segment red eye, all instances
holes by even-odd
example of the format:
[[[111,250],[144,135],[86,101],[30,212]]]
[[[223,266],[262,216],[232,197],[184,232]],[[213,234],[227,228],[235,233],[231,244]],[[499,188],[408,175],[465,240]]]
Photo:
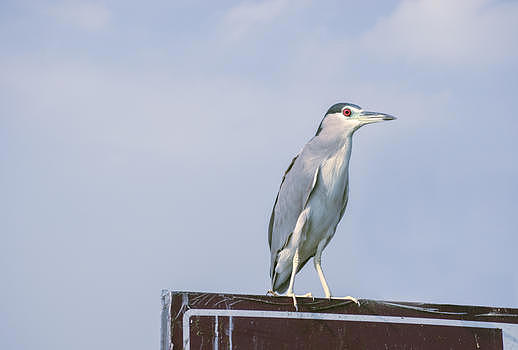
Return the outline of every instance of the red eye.
[[[349,108],[345,108],[342,113],[343,113],[343,115],[347,117],[351,116],[351,112],[352,113],[350,109]]]

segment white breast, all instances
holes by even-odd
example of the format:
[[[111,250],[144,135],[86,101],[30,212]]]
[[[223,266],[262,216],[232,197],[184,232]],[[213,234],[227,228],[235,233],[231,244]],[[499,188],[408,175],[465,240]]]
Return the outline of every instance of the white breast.
[[[308,251],[312,249],[323,239],[328,239],[334,234],[334,230],[340,219],[340,213],[347,200],[348,170],[348,165],[351,151],[348,143],[337,152],[321,164],[319,177],[308,204],[310,208],[310,229],[307,235],[305,245]]]
[[[322,181],[318,184],[321,188],[320,191],[327,196],[327,206],[336,204],[336,202],[341,203],[343,200],[344,194],[348,181],[348,166],[351,150],[346,144],[345,146],[341,148],[331,157],[326,160],[322,165],[320,171],[321,171],[319,180]]]

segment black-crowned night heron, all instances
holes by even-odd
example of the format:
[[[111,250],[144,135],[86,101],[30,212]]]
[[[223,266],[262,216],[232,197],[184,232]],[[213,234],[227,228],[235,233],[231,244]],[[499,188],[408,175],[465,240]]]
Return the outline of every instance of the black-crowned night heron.
[[[295,274],[312,258],[326,297],[332,297],[321,267],[321,253],[334,235],[338,224],[344,213],[348,200],[348,169],[352,146],[352,135],[363,125],[397,118],[387,114],[363,111],[358,105],[347,103],[336,103],[327,111],[315,135],[292,161],[282,179],[269,222],[269,243],[271,254],[271,262],[270,273],[273,293],[280,292],[293,297],[294,305],[297,310],[296,296],[293,291]],[[358,302],[354,297],[343,297],[347,299]],[[302,296],[312,296],[310,293]]]

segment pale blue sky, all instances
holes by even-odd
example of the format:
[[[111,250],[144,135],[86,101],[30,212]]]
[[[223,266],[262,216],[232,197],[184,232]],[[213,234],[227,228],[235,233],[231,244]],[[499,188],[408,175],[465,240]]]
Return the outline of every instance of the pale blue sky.
[[[378,299],[518,307],[517,245],[518,150],[518,1],[475,0],[365,1],[173,1],[19,1],[4,1],[0,5],[0,238],[0,349],[158,349],[160,289],[263,294],[269,288],[267,222],[282,175],[292,158],[315,132],[326,109],[335,102],[352,102],[367,109],[397,115],[398,121],[365,126],[355,136],[351,165],[351,189],[348,210],[322,260],[333,294]],[[315,272],[309,264],[296,279],[296,291],[323,295]]]

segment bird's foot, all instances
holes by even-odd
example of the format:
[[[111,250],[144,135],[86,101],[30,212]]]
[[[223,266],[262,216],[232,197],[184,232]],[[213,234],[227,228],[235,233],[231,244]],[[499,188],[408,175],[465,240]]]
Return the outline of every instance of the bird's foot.
[[[297,297],[302,298],[300,297],[307,298],[312,298],[314,299],[313,295],[311,293],[307,293],[302,295],[296,295],[293,293],[288,292],[287,294],[286,292],[286,296],[292,297],[294,306],[296,311],[298,311]]]
[[[276,297],[281,296],[279,294],[272,290],[268,290],[266,294],[268,296],[274,296]]]
[[[351,296],[339,297],[333,297],[331,296],[327,298],[330,299],[345,300],[349,300],[354,302],[359,306],[360,306],[360,302],[355,298]]]

